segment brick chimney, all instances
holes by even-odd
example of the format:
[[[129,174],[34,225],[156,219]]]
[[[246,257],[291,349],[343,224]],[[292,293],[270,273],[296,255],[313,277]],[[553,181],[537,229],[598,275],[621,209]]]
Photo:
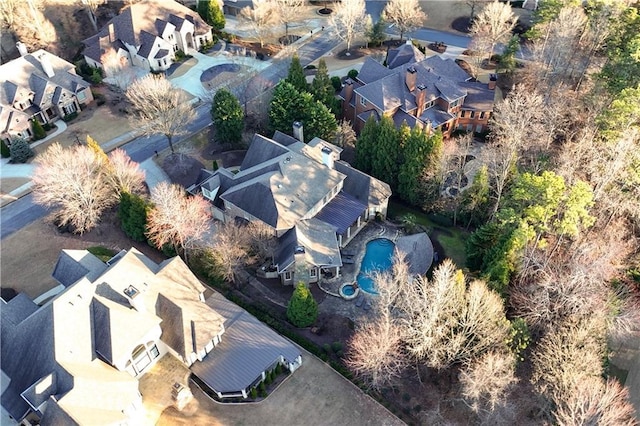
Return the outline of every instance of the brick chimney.
[[[426,99],[426,86],[422,85],[418,85],[414,93],[416,105],[417,105],[416,117],[420,116],[424,110],[425,103]]]
[[[112,43],[115,41],[115,30],[114,25],[112,22],[108,24],[109,42]]]
[[[495,89],[497,81],[497,75],[495,74],[490,74],[489,82],[488,85],[488,89],[493,90]]]
[[[415,88],[416,84],[417,73],[416,69],[412,66],[408,68],[407,69],[405,77],[405,82],[407,87],[410,92],[413,92]]]
[[[344,94],[345,99],[344,102],[348,105],[353,95],[353,91],[354,81],[350,78],[345,79]]]

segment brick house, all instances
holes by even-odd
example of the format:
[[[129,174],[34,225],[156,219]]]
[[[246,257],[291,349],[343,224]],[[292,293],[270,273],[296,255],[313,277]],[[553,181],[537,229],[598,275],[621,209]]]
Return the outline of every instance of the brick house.
[[[405,120],[410,127],[419,126],[430,131],[441,130],[445,137],[450,136],[453,130],[460,129],[476,132],[484,131],[493,110],[495,81],[491,81],[488,85],[475,81],[458,65],[453,60],[443,59],[437,55],[427,58],[409,43],[389,51],[386,67],[370,58],[366,59],[356,80],[347,79],[339,97],[342,101],[342,116],[352,122],[355,132],[360,132],[368,118],[372,116],[377,120],[384,115],[392,118],[398,128]]]

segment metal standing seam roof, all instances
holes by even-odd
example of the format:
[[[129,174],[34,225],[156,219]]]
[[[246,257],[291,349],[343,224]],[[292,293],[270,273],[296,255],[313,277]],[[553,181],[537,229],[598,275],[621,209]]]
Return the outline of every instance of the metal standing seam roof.
[[[220,343],[201,361],[196,361],[191,367],[191,371],[212,389],[218,392],[238,392],[248,387],[268,368],[283,357],[286,362],[294,362],[301,354],[300,350],[293,344],[238,306],[224,298],[215,291],[212,296],[206,301],[207,305],[225,317],[225,332]]]
[[[315,218],[336,227],[338,234],[344,234],[348,228],[352,225],[363,212],[367,210],[367,206],[360,202],[352,196],[342,191],[341,191],[326,205],[320,211]]]

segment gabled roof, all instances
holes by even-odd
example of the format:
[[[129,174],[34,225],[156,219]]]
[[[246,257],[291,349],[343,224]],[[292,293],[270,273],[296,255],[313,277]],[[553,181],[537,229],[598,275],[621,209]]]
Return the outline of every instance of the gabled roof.
[[[101,54],[105,52],[100,45],[100,39],[106,39],[113,43],[118,40],[141,49],[138,53],[142,56],[147,57],[153,46],[153,38],[161,36],[168,24],[174,25],[179,32],[186,21],[194,25],[194,35],[201,35],[210,33],[212,27],[207,24],[197,13],[185,6],[173,0],[144,0],[125,9],[117,16],[113,18],[95,35],[83,41],[86,47],[83,53],[87,56],[99,62]],[[110,27],[114,38],[110,40]]]
[[[295,227],[285,233],[278,241],[278,249],[275,258],[275,262],[280,272],[284,271],[295,262],[295,256],[300,250],[300,248],[304,248],[304,258],[307,264],[319,267],[324,266],[342,266],[338,242],[336,236],[337,231],[336,227],[315,218],[297,222]]]
[[[370,57],[366,57],[361,69],[358,74],[356,78],[360,83],[368,84],[381,79],[387,76],[394,74],[393,70],[384,66],[375,60]]]
[[[405,44],[393,49],[390,49],[387,56],[387,65],[389,69],[393,69],[408,63],[413,63],[421,61],[425,59],[425,55],[414,46],[409,39]]]

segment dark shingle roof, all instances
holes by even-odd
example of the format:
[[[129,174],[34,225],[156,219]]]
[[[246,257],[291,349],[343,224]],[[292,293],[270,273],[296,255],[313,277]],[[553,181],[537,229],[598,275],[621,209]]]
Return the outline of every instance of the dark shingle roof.
[[[336,170],[346,175],[343,185],[343,191],[363,204],[368,205],[379,206],[388,200],[392,193],[389,185],[352,167],[348,163],[341,161],[337,161],[334,165]]]
[[[485,111],[492,111],[495,97],[495,91],[488,88],[486,84],[477,82],[465,82],[460,85],[468,92],[462,109],[466,110]]]
[[[286,362],[294,362],[301,354],[300,350],[294,345],[248,313],[216,292],[205,302],[225,318],[225,333],[221,341],[207,356],[203,361],[198,361],[191,366],[192,372],[214,390],[220,392],[237,392],[247,388],[260,376],[262,372],[271,367],[283,357]]]
[[[356,78],[360,82],[366,84],[373,82],[385,77],[394,73],[394,71],[384,66],[370,57],[367,57],[364,62],[359,73]]]
[[[388,68],[393,69],[405,64],[410,63],[418,62],[424,59],[426,57],[410,42],[412,41],[408,41],[403,45],[389,50],[387,58],[387,64]]]
[[[287,153],[289,150],[281,144],[275,141],[258,134],[255,134],[252,140],[251,144],[241,165],[240,169],[245,170]],[[285,139],[280,132],[277,136],[281,139]]]

